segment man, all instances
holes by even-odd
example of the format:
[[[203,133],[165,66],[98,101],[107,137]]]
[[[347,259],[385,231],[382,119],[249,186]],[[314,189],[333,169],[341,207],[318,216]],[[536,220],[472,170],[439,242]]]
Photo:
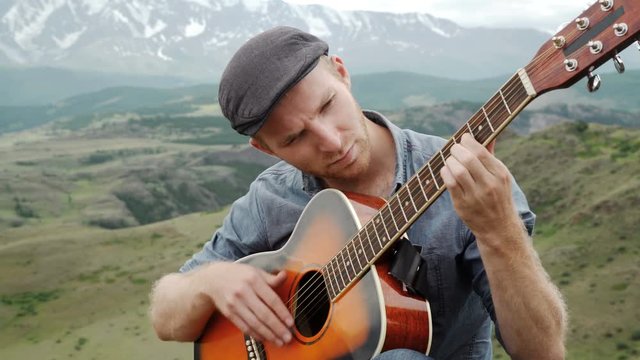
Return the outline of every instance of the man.
[[[305,204],[321,189],[329,188],[387,198],[445,144],[442,139],[398,128],[376,112],[362,111],[351,94],[349,74],[342,60],[336,56],[328,57],[328,45],[314,36],[290,27],[277,27],[251,38],[232,58],[221,79],[219,97],[221,109],[236,131],[250,136],[250,144],[259,150],[284,160],[263,172],[252,184],[249,193],[235,202],[222,226],[205,246],[176,273],[167,275],[158,281],[152,295],[152,320],[158,336],[164,340],[193,341],[198,337],[212,314],[219,311],[245,333],[261,341],[270,341],[280,346],[291,341],[292,316],[273,289],[285,279],[285,273],[272,274],[233,261],[253,253],[278,249],[286,242]],[[438,359],[485,359],[491,357],[491,332],[493,319],[500,339],[511,356],[520,359],[560,359],[564,357],[565,310],[560,295],[542,267],[529,239],[535,217],[528,208],[525,197],[512,179],[505,166],[471,136],[467,134],[452,149],[441,176],[448,189],[410,229],[407,234],[413,243],[422,247],[421,254],[429,267],[428,285],[434,325],[431,357]],[[395,350],[380,354],[379,359],[426,359],[424,355],[408,350]]]

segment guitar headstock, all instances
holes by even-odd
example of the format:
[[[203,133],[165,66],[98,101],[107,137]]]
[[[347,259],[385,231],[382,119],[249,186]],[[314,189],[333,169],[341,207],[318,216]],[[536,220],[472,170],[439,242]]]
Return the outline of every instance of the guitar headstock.
[[[545,43],[525,69],[537,93],[540,94],[555,89],[568,87],[587,75],[608,60],[617,57],[617,53],[640,39],[640,0],[598,0],[574,20]],[[624,69],[615,64],[619,71]]]

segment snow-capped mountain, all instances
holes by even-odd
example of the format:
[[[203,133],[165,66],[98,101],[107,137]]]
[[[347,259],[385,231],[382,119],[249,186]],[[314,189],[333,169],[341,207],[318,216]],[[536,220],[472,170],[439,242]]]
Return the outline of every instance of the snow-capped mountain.
[[[548,35],[534,30],[463,28],[450,21],[419,13],[398,14],[358,11],[346,12],[315,5],[306,6],[289,4],[279,0],[14,0],[0,6],[0,65],[46,66],[127,73],[182,76],[205,81],[215,81],[233,52],[250,36],[277,25],[292,25],[311,32],[330,43],[330,53],[341,55],[353,73],[396,70],[410,71],[455,78],[477,78],[512,72],[527,63]]]

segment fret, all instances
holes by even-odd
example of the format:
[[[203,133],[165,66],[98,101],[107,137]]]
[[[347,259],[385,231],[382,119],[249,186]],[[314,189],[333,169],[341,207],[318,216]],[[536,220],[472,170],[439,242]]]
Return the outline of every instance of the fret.
[[[355,241],[351,240],[353,241],[348,242],[352,245],[355,255],[356,259],[358,263],[360,271],[363,269],[364,269],[360,260],[360,256],[358,256],[362,253],[362,249],[356,247]],[[358,270],[357,273],[359,272]]]
[[[374,223],[370,221],[371,227],[373,227],[374,232],[375,236],[378,241],[379,246],[380,244],[380,249],[384,248],[384,246],[378,233]]]
[[[336,283],[336,286],[338,289],[337,293],[339,294],[340,292],[345,286],[344,281],[341,285],[340,282],[341,276],[338,276],[340,275],[336,273],[335,266],[333,259],[328,263],[329,265],[332,273]]]
[[[373,247],[373,243],[371,240],[371,238],[367,229],[367,228],[366,224],[364,227],[364,231],[367,237],[367,241],[372,251],[372,255],[371,258],[367,258],[367,262],[369,262],[374,258],[377,253],[377,250]]]
[[[368,263],[369,263],[370,259],[373,259],[375,255],[373,252],[373,249],[369,246],[367,246],[363,245],[362,238],[362,236],[361,236],[364,230],[365,229],[361,229],[358,234],[358,237],[360,241],[361,251],[360,253],[364,255],[365,262]],[[370,248],[372,252],[370,257],[367,253],[367,248]]]
[[[513,87],[517,88],[513,93],[513,95],[507,101],[511,109],[517,109],[527,98],[526,88],[525,88],[523,83],[521,82],[519,78],[515,78]]]
[[[416,174],[416,178],[419,185],[424,198],[425,198],[425,202],[428,202],[429,200],[428,195],[425,190],[422,184],[422,180],[420,178],[420,172],[419,170]]]
[[[440,188],[439,184],[437,182],[432,169],[430,162],[427,163],[430,172],[435,184],[436,188],[439,190]]]
[[[393,214],[393,212],[389,205],[385,206],[385,207],[388,211],[392,220],[393,223],[396,229],[396,231],[399,231],[400,229],[397,224],[395,218]]]
[[[339,263],[337,264],[338,265],[334,264],[334,268],[337,267],[339,271],[338,270],[339,277],[340,275],[340,280],[342,280],[342,289],[346,288],[348,281],[345,280],[345,277]],[[334,258],[334,260],[338,260],[336,259]]]
[[[495,131],[490,120],[488,115],[486,111],[484,106],[483,105],[482,110],[483,112],[486,120],[489,125],[490,128],[492,132],[496,132]]]
[[[399,209],[403,216],[405,220],[405,223],[408,223],[408,218],[406,216],[401,204],[399,197],[396,194],[395,199],[397,200],[398,206]]]
[[[347,259],[345,260],[344,250],[347,248],[344,248],[344,249],[340,251],[341,257],[342,257],[343,265],[346,271],[346,274],[348,277],[349,282],[354,279],[357,272],[353,266],[353,264],[349,256],[348,250],[347,253]],[[353,272],[352,274],[349,270],[349,265],[350,265]]]
[[[500,93],[501,97],[506,109],[511,116],[512,112],[511,110],[510,110],[506,100],[503,94],[502,90],[499,90],[499,95]]]
[[[475,136],[470,126],[469,122],[466,122],[466,126],[468,129],[470,134],[474,139],[475,137]]]
[[[439,153],[441,158],[442,158],[443,162],[443,167],[446,164],[446,160],[444,155],[440,149]]]
[[[412,208],[413,202],[409,193],[407,186],[404,186],[398,191],[398,195],[401,201],[403,211],[407,219],[411,219],[416,214],[418,209],[417,209],[414,204]]]
[[[407,192],[410,202],[412,205],[414,209],[414,213],[415,211],[417,214],[418,208],[415,203],[411,194],[410,190],[405,191]],[[406,202],[405,206],[406,204],[408,207],[409,202]]]
[[[382,212],[381,212],[377,215],[380,216],[383,220],[381,222],[382,225],[384,230],[388,240],[392,238],[389,234],[387,229],[386,224],[383,217]]]
[[[382,247],[386,246],[386,244],[389,240],[389,237],[386,233],[386,230],[383,225],[383,230],[385,230],[385,233],[383,233],[381,237],[379,232],[378,230],[379,226],[383,223],[379,214],[374,217],[374,228],[378,237],[382,239]]]
[[[414,202],[414,206],[419,209],[428,202],[428,200],[425,195],[422,186],[419,179],[419,175],[415,174],[408,182],[407,185],[409,189],[410,194]]]
[[[330,287],[330,289],[333,294],[331,297],[331,298],[335,298],[338,294],[335,289],[333,283],[330,279],[330,273],[329,275],[330,269],[329,271],[328,263],[325,267],[324,275],[328,275],[324,277],[325,283],[328,283],[329,285],[330,286],[326,286],[328,290]]]

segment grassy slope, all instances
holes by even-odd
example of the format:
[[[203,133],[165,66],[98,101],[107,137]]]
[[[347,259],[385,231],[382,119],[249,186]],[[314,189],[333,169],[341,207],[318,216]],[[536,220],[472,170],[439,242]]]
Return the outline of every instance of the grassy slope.
[[[136,166],[132,159],[94,165],[80,172],[73,158],[85,156],[98,149],[109,150],[148,147],[159,142],[151,139],[59,141],[30,131],[11,141],[0,141],[1,178],[9,181],[12,194],[0,196],[0,216],[15,216],[12,193],[25,193],[25,206],[33,206],[40,218],[27,219],[23,226],[15,228],[0,223],[0,272],[7,275],[0,278],[0,358],[60,358],[105,359],[139,358],[186,359],[191,357],[191,345],[161,343],[155,339],[147,321],[148,294],[153,280],[165,273],[174,270],[209,237],[211,232],[221,221],[223,214],[198,213],[155,224],[120,230],[105,230],[87,226],[77,216],[96,200],[96,196],[106,191],[111,180],[101,183],[96,176],[70,184],[64,181],[65,174],[83,172],[106,174],[119,167]],[[498,151],[527,193],[539,218],[535,243],[547,268],[567,299],[571,316],[571,328],[568,345],[570,359],[611,358],[630,359],[638,357],[640,330],[639,289],[640,211],[640,132],[590,125],[587,129],[576,124],[559,126],[526,138],[512,136],[500,142]],[[165,144],[168,150],[193,149],[193,145]],[[96,204],[100,211],[118,211],[113,204]]]
[[[568,340],[569,359],[640,359],[640,302],[640,256],[640,170],[640,131],[591,125],[586,129],[579,125],[561,125],[527,138],[512,138],[499,144],[499,154],[510,168],[527,194],[534,210],[538,215],[535,244],[548,271],[566,298],[570,316],[570,328]]]
[[[192,350],[189,344],[162,343],[156,340],[147,320],[148,296],[152,282],[164,273],[175,269],[210,236],[211,230],[221,223],[222,214],[200,213],[138,228],[112,231],[88,228],[80,225],[54,224],[20,228],[4,232],[0,237],[0,272],[11,275],[2,279],[3,304],[0,313],[0,357],[7,359],[32,358],[47,359],[72,357],[86,359],[115,359],[138,358],[181,359],[189,358]],[[39,301],[36,294],[55,293],[51,300]],[[6,300],[14,300],[14,305],[7,305]]]

